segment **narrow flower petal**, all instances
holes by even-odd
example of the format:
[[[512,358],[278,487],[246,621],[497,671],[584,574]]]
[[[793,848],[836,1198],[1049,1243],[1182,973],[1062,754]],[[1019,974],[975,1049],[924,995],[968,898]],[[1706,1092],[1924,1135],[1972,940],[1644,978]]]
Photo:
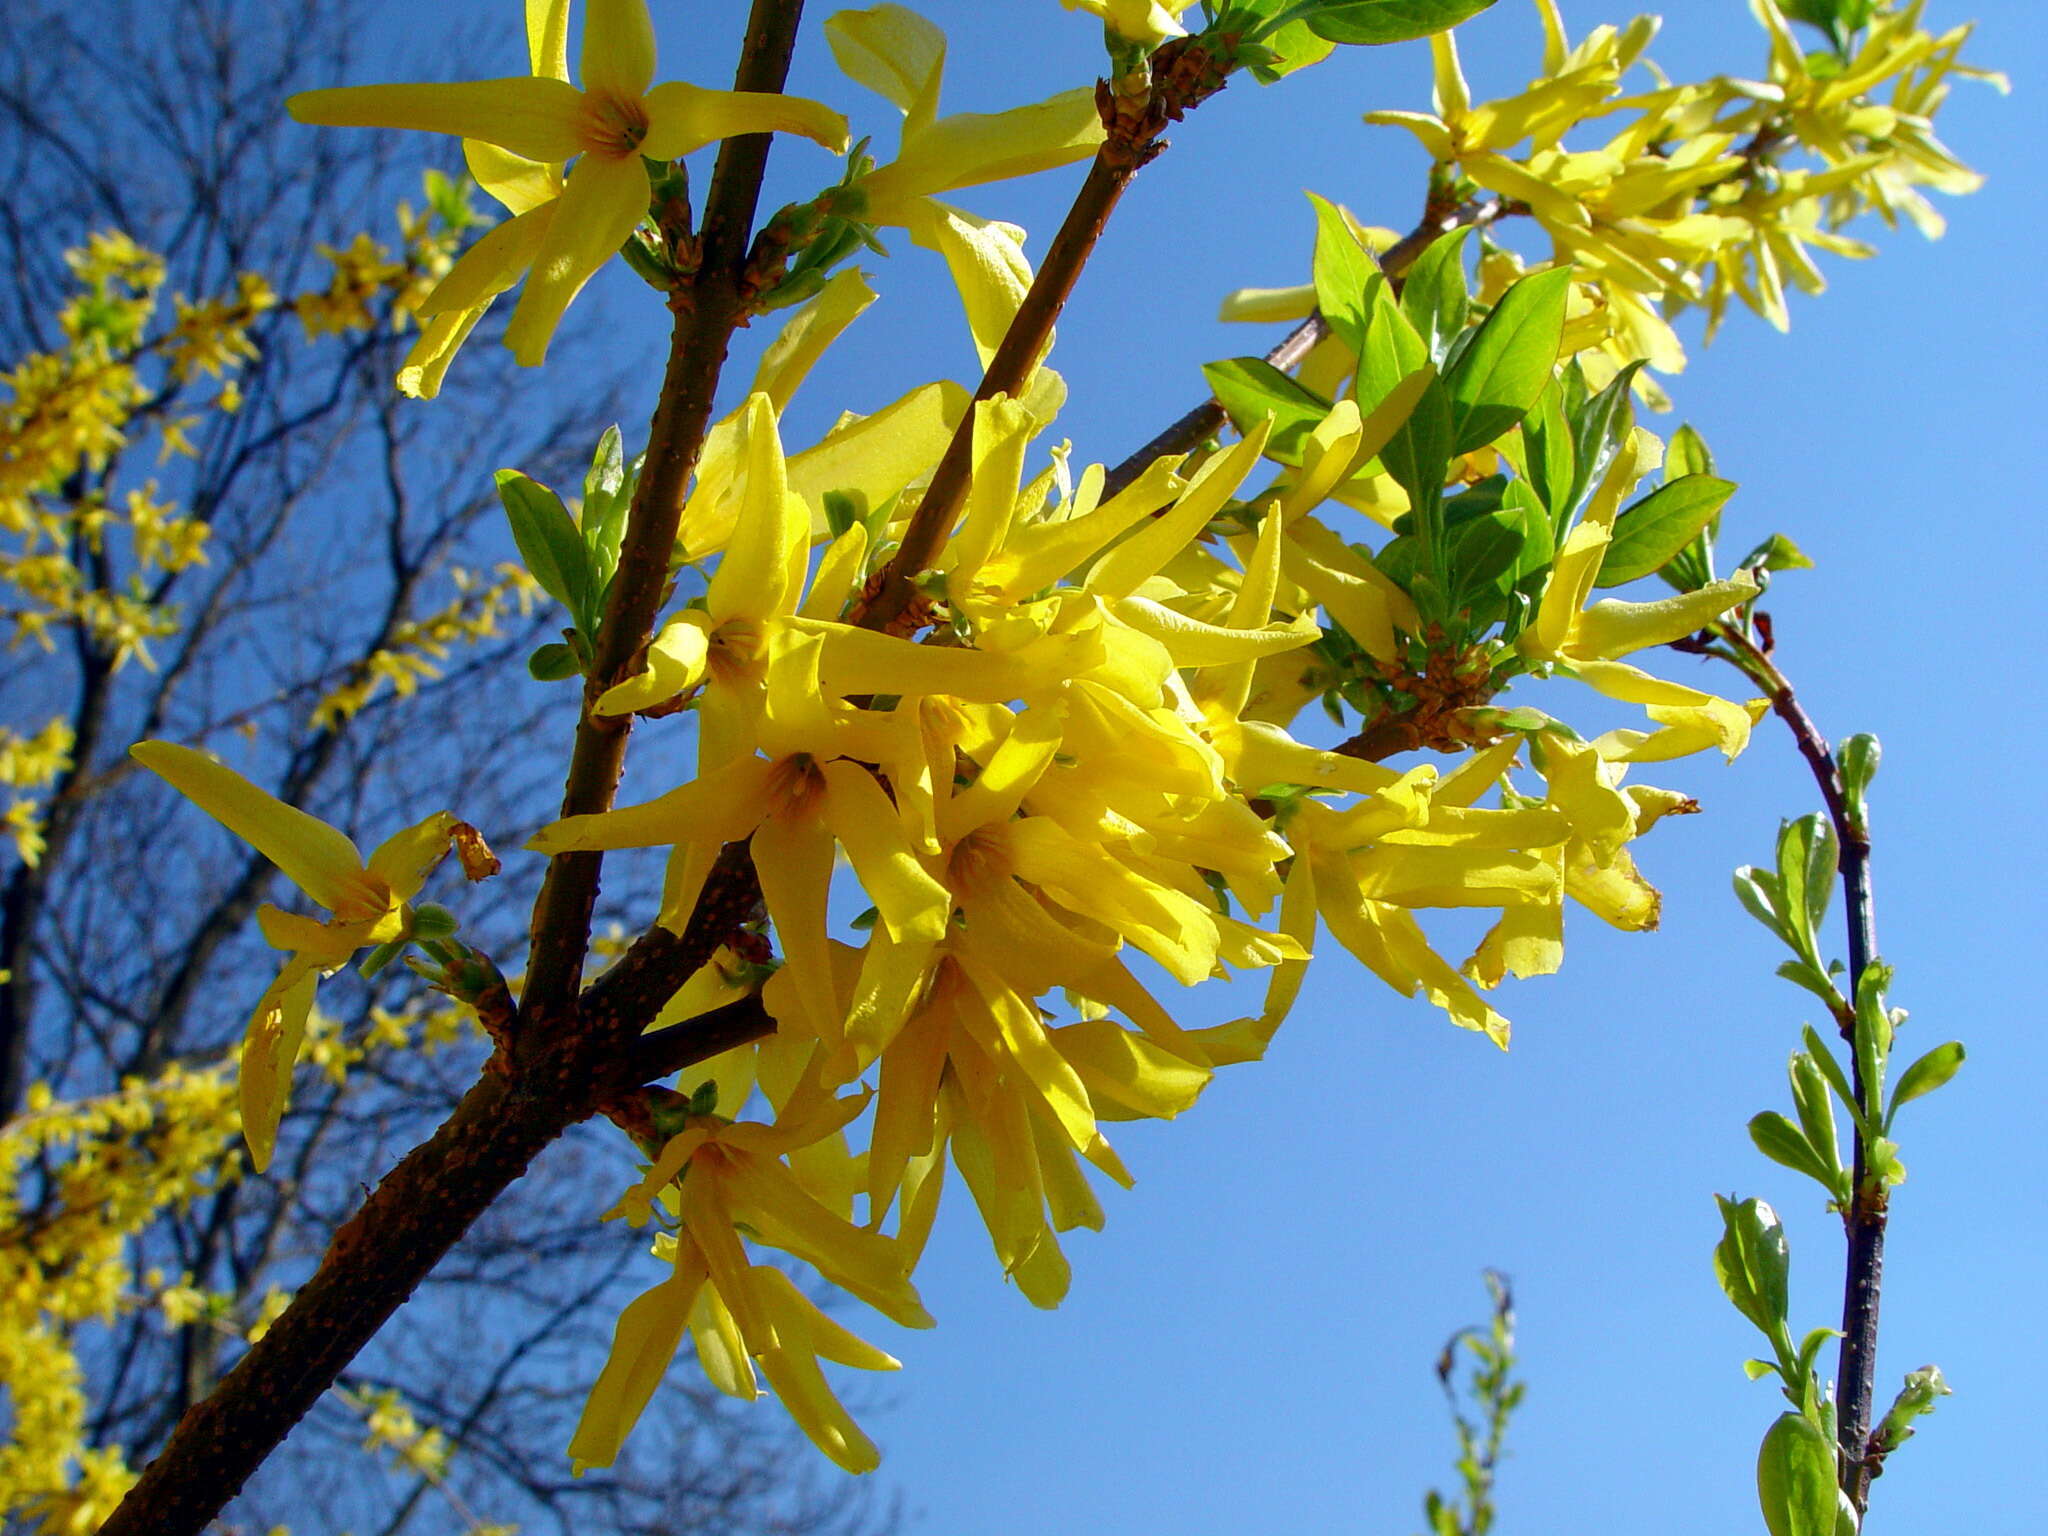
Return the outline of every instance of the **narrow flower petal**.
[[[768,395],[758,392],[749,396],[739,416],[735,472],[739,479],[739,510],[729,545],[706,594],[706,610],[719,624],[736,617],[757,619],[789,611],[788,571],[790,545],[808,538],[809,528],[790,513],[785,463],[773,404]]]
[[[786,960],[783,972],[789,976],[811,1032],[835,1046],[843,1035],[844,1009],[833,985],[827,919],[834,850],[832,833],[820,820],[777,817],[762,823],[753,835],[752,850],[766,906]]]
[[[426,878],[452,848],[457,819],[451,812],[442,811],[396,833],[384,841],[371,855],[366,868],[386,882],[395,900],[408,901],[418,893]]]
[[[675,1273],[627,1305],[617,1322],[610,1354],[588,1398],[568,1450],[575,1471],[610,1466],[661,1381],[677,1349],[695,1297],[705,1280],[705,1266],[694,1245],[680,1242]]]
[[[830,1325],[779,1270],[763,1266],[756,1269],[762,1293],[776,1320],[777,1347],[761,1355],[761,1367],[791,1417],[819,1449],[846,1472],[858,1474],[874,1470],[880,1463],[880,1453],[835,1397],[817,1365],[816,1323]],[[833,1329],[848,1340],[852,1335]]]
[[[571,7],[570,0],[526,0],[526,25],[531,73],[536,75],[565,81],[569,79],[567,60],[567,40]]]
[[[630,101],[642,97],[653,80],[656,58],[655,38],[645,0],[585,0],[585,17],[578,74],[585,91]]]
[[[516,216],[550,202],[561,193],[563,178],[561,163],[534,161],[480,140],[467,139],[462,142],[466,167],[482,189]]]
[[[483,235],[460,257],[418,307],[423,317],[483,308],[492,299],[514,287],[531,268],[540,251],[552,218],[554,205],[550,201],[501,223]]]
[[[249,1022],[241,1051],[238,1089],[243,1132],[254,1169],[259,1173],[267,1170],[274,1150],[277,1128],[289,1095],[290,1082],[312,1005],[319,974],[318,966],[306,956],[296,955],[289,959],[259,1000]]]
[[[706,89],[683,82],[664,82],[646,93],[643,102],[649,125],[638,151],[656,160],[681,157],[719,139],[766,132],[789,132],[813,140],[834,153],[844,153],[850,141],[845,116],[815,100],[770,92],[741,92]]]
[[[745,837],[767,810],[766,789],[774,766],[757,758],[742,758],[650,801],[608,812],[566,817],[542,829],[527,843],[529,849],[551,855],[574,850],[593,850],[703,843],[713,846]]]
[[[828,789],[827,817],[861,884],[875,904],[890,934],[899,941],[936,940],[945,937],[952,900],[950,892],[927,872],[914,855],[888,797],[867,770],[843,759],[822,765]]]
[[[131,747],[130,755],[163,778],[213,818],[265,856],[313,900],[332,911],[353,917],[384,904],[366,872],[359,849],[348,837],[326,823],[274,797],[238,773],[199,751],[166,742],[146,740]]]
[[[401,393],[409,397],[424,399],[436,399],[455,356],[484,313],[483,307],[435,314],[428,319],[420,336],[397,373],[396,384]]]
[[[841,71],[909,114],[927,94],[936,99],[937,78],[943,68],[947,46],[943,32],[934,24],[903,5],[883,4],[864,11],[848,10],[833,14],[824,22],[828,44]]]
[[[533,161],[558,162],[571,159],[585,149],[581,91],[563,81],[533,76],[519,76],[482,81],[375,85],[314,90],[293,95],[285,105],[297,122],[325,126],[360,126],[438,132],[491,143]]]
[[[505,342],[522,366],[539,366],[565,309],[589,278],[613,256],[647,212],[648,186],[644,165],[637,155],[617,159],[586,153],[572,169],[505,334]]]
[[[669,622],[648,647],[644,669],[604,692],[592,710],[599,715],[628,714],[663,702],[697,685],[704,675],[709,643],[703,615],[692,611]]]

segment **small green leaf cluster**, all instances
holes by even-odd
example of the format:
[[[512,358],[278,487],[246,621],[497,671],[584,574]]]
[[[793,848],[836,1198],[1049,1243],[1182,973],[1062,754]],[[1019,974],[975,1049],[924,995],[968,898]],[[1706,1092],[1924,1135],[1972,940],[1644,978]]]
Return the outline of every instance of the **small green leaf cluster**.
[[[1812,1329],[1795,1346],[1788,1325],[1790,1248],[1776,1211],[1761,1198],[1738,1201],[1718,1196],[1724,1233],[1713,1254],[1717,1280],[1733,1305],[1762,1332],[1772,1348],[1772,1358],[1749,1360],[1744,1369],[1754,1379],[1775,1372],[1792,1407],[1771,1424],[1760,1447],[1757,1466],[1759,1499],[1771,1536],[1853,1536],[1858,1524],[1854,1512],[1837,1488],[1835,1403],[1821,1388],[1815,1366],[1821,1348],[1839,1331],[1824,1327]]]
[[[1462,229],[1436,239],[1398,280],[1389,278],[1344,210],[1310,193],[1318,224],[1312,270],[1317,309],[1347,359],[1341,375],[1377,449],[1334,494],[1389,476],[1407,502],[1380,547],[1352,546],[1413,601],[1424,633],[1411,639],[1410,667],[1422,672],[1428,655],[1456,655],[1481,647],[1494,689],[1545,664],[1515,653],[1514,641],[1534,619],[1561,550],[1632,435],[1639,435],[1631,389],[1638,364],[1622,369],[1603,389],[1592,389],[1575,355],[1560,363],[1574,269],[1559,266],[1515,280],[1489,306],[1473,296],[1464,266],[1473,231]],[[1606,589],[1656,574],[1688,592],[1712,581],[1710,535],[1735,485],[1716,475],[1699,434],[1683,427],[1673,441],[1661,482],[1619,508],[1595,583]],[[1260,357],[1239,357],[1208,364],[1203,371],[1218,402],[1241,432],[1270,419],[1267,458],[1299,479],[1339,404]],[[1331,684],[1324,703],[1337,717],[1340,700],[1368,718],[1403,706],[1380,685],[1380,670],[1338,623],[1328,623],[1315,651]]]
[[[640,477],[641,459],[625,462],[620,431],[615,424],[601,438],[585,478],[580,517],[573,514],[555,491],[516,470],[500,470],[496,476],[497,490],[522,560],[540,587],[567,610],[572,623],[563,630],[564,640],[541,645],[528,659],[528,670],[539,681],[554,681],[584,674],[592,662],[597,631],[610,583],[617,569],[627,513]]]
[[[1450,1409],[1460,1449],[1455,1467],[1464,1486],[1462,1501],[1430,1489],[1423,1501],[1429,1536],[1487,1536],[1494,1524],[1493,1486],[1510,1419],[1525,1397],[1526,1383],[1516,1380],[1515,1317],[1508,1278],[1489,1269],[1484,1276],[1492,1304],[1489,1326],[1463,1328],[1444,1345],[1435,1368]],[[1469,1397],[1477,1415],[1468,1417],[1454,1373],[1461,1349],[1472,1358],[1463,1397]]]
[[[1891,1045],[1906,1012],[1886,1004],[1893,968],[1875,960],[1866,966],[1848,999],[1837,984],[1844,971],[1839,961],[1822,962],[1817,931],[1828,909],[1839,862],[1838,840],[1831,826],[1817,814],[1781,826],[1774,870],[1747,866],[1735,872],[1735,891],[1745,908],[1791,950],[1794,958],[1780,964],[1776,973],[1822,999],[1854,1052],[1854,1081],[1811,1025],[1803,1029],[1803,1048],[1792,1055],[1789,1073],[1798,1123],[1777,1112],[1760,1113],[1750,1121],[1750,1136],[1764,1155],[1821,1183],[1836,1206],[1846,1208],[1855,1193],[1839,1148],[1832,1105],[1839,1100],[1863,1143],[1868,1177],[1887,1187],[1903,1182],[1907,1174],[1889,1134],[1900,1107],[1945,1085],[1961,1067],[1966,1053],[1960,1041],[1941,1043],[1908,1066],[1886,1100]],[[1877,758],[1876,739],[1862,736],[1844,744],[1837,759],[1855,765],[1856,802],[1860,806]]]

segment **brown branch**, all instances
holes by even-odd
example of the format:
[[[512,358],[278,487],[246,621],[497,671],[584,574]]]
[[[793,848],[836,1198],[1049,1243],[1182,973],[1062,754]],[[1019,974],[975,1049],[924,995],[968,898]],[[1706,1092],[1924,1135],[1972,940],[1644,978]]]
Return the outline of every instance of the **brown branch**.
[[[1229,66],[1227,56],[1210,55],[1194,37],[1169,41],[1152,55],[1150,80],[1137,82],[1137,94],[1122,94],[1106,80],[1097,84],[1097,103],[1107,133],[1025,297],[988,366],[974,400],[1020,395],[1049,343],[1054,325],[1122,194],[1139,169],[1167,147],[1160,134],[1173,121],[1223,87]],[[916,594],[913,580],[927,568],[952,526],[968,487],[971,469],[974,414],[971,408],[960,421],[903,535],[902,542],[871,593],[855,610],[852,621],[869,628],[887,629],[909,608]]]
[[[1860,1515],[1865,1510],[1875,1464],[1869,1443],[1874,1390],[1884,1252],[1888,1215],[1888,1189],[1881,1180],[1871,1178],[1866,1141],[1859,1124],[1853,1139],[1852,1199],[1842,1215],[1847,1246],[1837,1379],[1839,1399],[1837,1413],[1840,1484]],[[1837,1022],[1850,1045],[1851,1085],[1860,1106],[1867,1094],[1860,1053],[1854,1050],[1855,1004],[1865,971],[1876,955],[1868,821],[1851,814],[1840,766],[1827,740],[1801,705],[1789,680],[1738,622],[1716,625],[1714,635],[1731,647],[1733,663],[1767,693],[1772,709],[1785,724],[1821,791],[1839,846],[1849,957],[1848,1020]]]
[[[536,905],[528,984],[510,1072],[485,1071],[436,1133],[404,1158],[336,1234],[317,1272],[272,1327],[205,1400],[193,1406],[104,1528],[105,1536],[197,1536],[470,1226],[555,1138],[618,1090],[617,1077],[651,1011],[627,1015],[598,997],[581,1009],[577,997],[600,867],[595,853],[554,859]],[[661,599],[685,488],[699,451],[730,336],[744,318],[737,287],[766,162],[767,135],[725,143],[707,200],[702,263],[687,289],[675,295],[670,359],[617,576],[600,627],[586,704],[619,675],[648,634]],[[565,815],[608,808],[623,762],[627,726],[598,721],[585,707],[563,798]],[[802,0],[755,0],[736,80],[737,89],[778,91],[786,77]],[[728,907],[710,901],[664,954],[685,976],[708,959],[731,929]],[[621,982],[617,997],[643,1002]],[[663,1042],[669,1060],[689,1055]],[[717,1021],[699,1031],[721,1039]]]

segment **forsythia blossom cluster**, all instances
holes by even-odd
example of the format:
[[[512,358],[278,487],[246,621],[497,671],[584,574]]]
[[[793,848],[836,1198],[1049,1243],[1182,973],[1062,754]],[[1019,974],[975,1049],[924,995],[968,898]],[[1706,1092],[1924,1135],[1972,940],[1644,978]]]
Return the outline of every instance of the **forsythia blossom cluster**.
[[[1672,579],[1674,594],[1632,602],[1595,594],[1673,566],[1729,493],[1693,439],[1663,440],[1632,422],[1633,366],[1675,367],[1668,308],[1738,294],[1779,319],[1774,273],[1861,206],[1911,209],[1914,184],[1962,186],[1924,128],[1956,39],[1919,43],[1911,6],[1873,27],[1867,54],[1825,85],[1774,44],[1772,84],[1658,87],[1602,150],[1566,151],[1562,133],[1611,110],[1652,28],[1604,29],[1572,50],[1543,0],[1545,79],[1519,98],[1473,107],[1449,39],[1437,39],[1438,113],[1396,115],[1447,169],[1536,216],[1557,246],[1546,272],[1490,251],[1469,291],[1458,241],[1440,241],[1396,291],[1343,211],[1321,203],[1313,299],[1332,333],[1298,380],[1222,364],[1211,376],[1240,430],[1234,442],[1158,459],[1119,485],[1049,440],[1064,390],[1047,367],[1015,398],[930,383],[792,453],[782,412],[811,366],[874,297],[858,272],[841,272],[790,318],[741,405],[709,430],[680,519],[677,568],[707,571],[624,678],[607,678],[591,709],[693,721],[695,771],[645,802],[552,822],[529,843],[538,852],[663,849],[662,926],[686,929],[725,846],[748,844],[763,906],[655,1021],[672,1025],[757,988],[776,1031],[684,1074],[680,1093],[649,1092],[642,1172],[610,1214],[655,1228],[665,1277],[628,1307],[569,1453],[580,1466],[608,1466],[687,1335],[710,1381],[744,1399],[766,1382],[826,1455],[858,1472],[879,1458],[827,1384],[820,1362],[880,1371],[896,1362],[822,1312],[766,1253],[787,1255],[906,1327],[930,1323],[911,1280],[951,1173],[967,1188],[1003,1272],[1034,1305],[1056,1306],[1070,1278],[1058,1234],[1104,1220],[1087,1169],[1128,1185],[1108,1127],[1187,1111],[1217,1070],[1258,1060],[1291,1009],[1312,954],[1343,949],[1387,985],[1506,1045],[1494,987],[1559,969],[1568,899],[1623,930],[1655,926],[1658,902],[1630,847],[1689,798],[1630,778],[1639,765],[1743,748],[1760,708],[1663,679],[1630,658],[1693,634],[1754,599],[1756,572]],[[569,81],[566,4],[529,3],[530,76],[468,85],[357,87],[295,98],[301,121],[417,127],[466,137],[472,169],[514,216],[469,249],[418,307],[432,319],[402,385],[428,395],[483,307],[525,278],[507,343],[537,363],[568,300],[646,217],[649,167],[721,137],[777,129],[843,148],[845,120],[819,103],[658,84],[642,0],[591,0],[577,85]],[[856,179],[866,217],[945,254],[985,361],[1029,283],[1020,231],[939,203],[934,195],[1086,156],[1102,132],[1087,104],[1065,97],[984,119],[937,115],[945,38],[905,7],[885,4],[826,24],[842,68],[904,113],[899,158]],[[244,1058],[243,1116],[261,1166],[319,973],[411,932],[414,896],[457,830],[444,811],[371,855],[193,751],[151,742],[135,754],[276,862],[332,919],[264,910],[264,933],[290,957],[256,1012]],[[905,621],[880,631],[860,622],[956,429],[971,434],[969,489]],[[1639,725],[1586,734],[1505,691],[1553,678],[1641,710]],[[1184,1028],[1170,991],[1249,975],[1261,996],[1228,1024]],[[1081,1],[1129,40],[1179,32],[1182,6]],[[1475,951],[1445,954],[1430,915],[1451,908],[1488,916]],[[1832,158],[1830,172],[1761,174],[1774,134]],[[1318,697],[1355,732],[1328,746],[1299,717]],[[1900,102],[1873,116],[1862,92],[1891,80]]]

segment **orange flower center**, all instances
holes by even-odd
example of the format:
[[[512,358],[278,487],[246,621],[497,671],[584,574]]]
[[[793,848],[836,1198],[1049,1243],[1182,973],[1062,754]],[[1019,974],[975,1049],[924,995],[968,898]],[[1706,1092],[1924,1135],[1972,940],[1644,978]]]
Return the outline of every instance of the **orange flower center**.
[[[596,92],[584,92],[582,104],[582,139],[588,152],[609,158],[622,159],[637,152],[648,131],[648,118],[642,101]]]

